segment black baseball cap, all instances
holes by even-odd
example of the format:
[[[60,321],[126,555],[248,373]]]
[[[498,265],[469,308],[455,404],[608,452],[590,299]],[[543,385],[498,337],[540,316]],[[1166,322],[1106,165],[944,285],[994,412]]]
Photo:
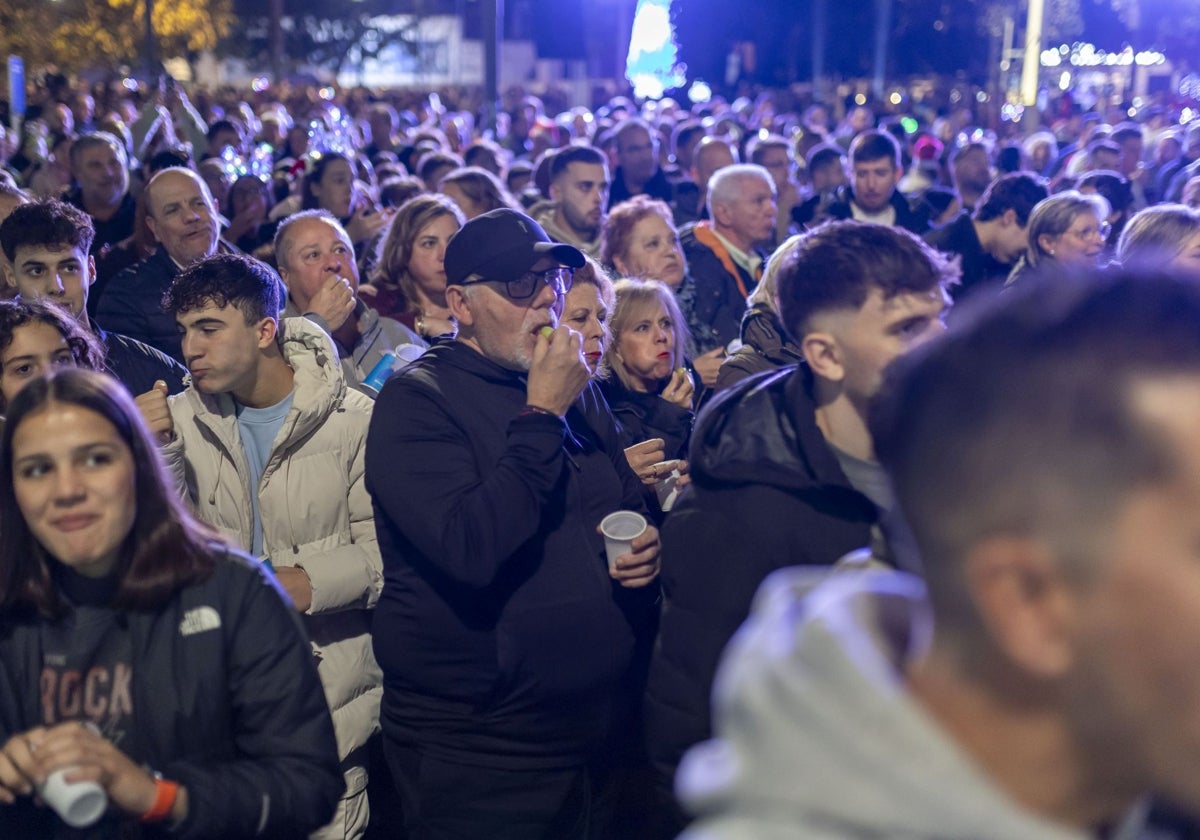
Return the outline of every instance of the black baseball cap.
[[[476,273],[488,281],[511,281],[520,277],[544,256],[551,256],[561,264],[576,269],[586,264],[581,250],[567,244],[553,242],[539,224],[525,214],[506,208],[502,208],[482,214],[467,222],[449,241],[444,258],[447,283],[453,285],[461,284]]]

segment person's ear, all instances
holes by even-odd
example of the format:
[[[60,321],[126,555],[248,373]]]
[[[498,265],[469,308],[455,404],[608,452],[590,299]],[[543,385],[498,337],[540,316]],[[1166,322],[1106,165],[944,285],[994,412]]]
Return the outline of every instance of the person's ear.
[[[562,197],[561,192],[555,183],[551,181],[549,188],[550,197],[552,201],[557,202],[561,201]]]
[[[255,327],[257,345],[260,349],[264,349],[275,343],[278,331],[278,323],[276,319],[271,317],[264,317]]]
[[[94,256],[89,254],[87,258],[87,266],[88,278],[84,288],[90,288],[94,283],[96,279],[96,268]]]
[[[1003,226],[1019,226],[1016,211],[1012,208],[1008,208],[1001,215],[1000,220]]]
[[[1072,667],[1074,660],[1073,631],[1077,606],[1074,590],[1049,547],[1042,541],[1023,536],[998,535],[986,538],[969,549],[964,562],[965,587],[974,604],[990,642],[1006,660],[1023,671],[1043,679],[1052,679],[1062,675]]]
[[[835,337],[829,332],[808,332],[801,341],[801,352],[806,362],[815,375],[832,382],[841,382],[845,376],[844,355]]]
[[[624,277],[628,277],[632,275],[630,264],[621,256],[613,256],[613,262],[614,266],[619,274]]]
[[[473,326],[474,320],[470,302],[464,288],[460,285],[447,285],[445,295],[447,304],[452,316],[456,319],[460,326]]]
[[[1052,255],[1054,254],[1054,245],[1057,238],[1049,234],[1040,234],[1038,237],[1037,242],[1039,249],[1043,252]]]
[[[161,240],[157,234],[156,223],[153,217],[147,213],[145,219],[148,227],[155,239],[155,241],[161,243]]]
[[[733,220],[733,215],[728,206],[722,203],[713,202],[711,208],[712,220],[723,227],[730,227]]]
[[[9,262],[6,258],[0,257],[0,262],[5,280],[7,285],[14,289],[18,288],[14,267]]]

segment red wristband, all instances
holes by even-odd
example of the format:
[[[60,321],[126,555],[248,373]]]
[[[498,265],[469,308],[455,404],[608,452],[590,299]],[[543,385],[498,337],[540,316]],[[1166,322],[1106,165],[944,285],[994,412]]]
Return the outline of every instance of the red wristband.
[[[155,799],[150,808],[141,815],[139,819],[143,822],[158,822],[167,818],[171,812],[179,791],[179,784],[159,777],[155,777],[156,791]]]
[[[554,417],[562,420],[561,416],[550,410],[542,407],[529,404],[526,404],[518,414],[520,416],[541,415]]]

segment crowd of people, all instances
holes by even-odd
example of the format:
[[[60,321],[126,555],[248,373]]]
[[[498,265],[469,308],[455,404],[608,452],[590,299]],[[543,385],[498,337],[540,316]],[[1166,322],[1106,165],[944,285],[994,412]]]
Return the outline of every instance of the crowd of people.
[[[1050,131],[996,139],[958,111],[929,122],[876,116],[866,105],[779,114],[770,101],[610,103],[549,114],[536,96],[514,98],[496,130],[412,92],[208,91],[160,87],[38,90],[17,141],[0,143],[0,246],[6,286],[0,305],[0,832],[4,837],[255,837],[602,840],[833,838],[1187,838],[1200,805],[1200,673],[1190,661],[1200,604],[1196,506],[1200,481],[1200,125],[1069,113]],[[46,802],[50,777],[99,785],[109,804],[97,823],[74,828]],[[636,512],[645,526],[614,553],[600,522],[616,511]]]

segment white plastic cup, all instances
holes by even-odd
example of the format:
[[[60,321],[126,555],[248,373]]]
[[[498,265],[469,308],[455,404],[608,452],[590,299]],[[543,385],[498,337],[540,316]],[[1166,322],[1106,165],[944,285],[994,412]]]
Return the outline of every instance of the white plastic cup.
[[[605,547],[610,571],[615,570],[617,557],[631,553],[632,541],[646,531],[647,520],[637,512],[621,510],[611,513],[601,520],[600,529],[605,541]]]
[[[50,773],[43,785],[38,788],[38,796],[58,814],[66,824],[74,828],[86,828],[99,820],[107,808],[109,801],[104,790],[98,783],[91,781],[66,782],[63,776],[75,768],[64,768]]]
[[[671,510],[678,496],[677,483],[682,475],[680,468],[680,461],[676,459],[660,462],[653,465],[657,475],[662,476],[655,484],[655,490],[661,510],[665,513]]]

